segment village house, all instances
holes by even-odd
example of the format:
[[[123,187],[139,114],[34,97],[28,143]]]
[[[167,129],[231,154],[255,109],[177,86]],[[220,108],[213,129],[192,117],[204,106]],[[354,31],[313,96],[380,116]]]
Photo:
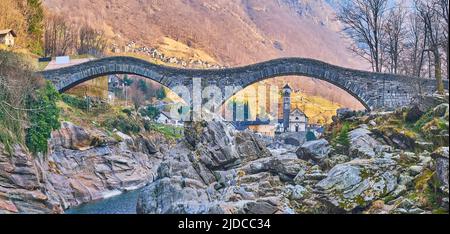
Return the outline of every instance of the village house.
[[[17,36],[15,32],[11,29],[7,29],[3,30],[0,30],[0,43],[1,45],[5,45],[9,47],[13,47],[15,44],[15,39]]]
[[[177,126],[181,126],[184,124],[180,121],[176,120],[171,117],[169,113],[164,112],[160,112],[160,113],[156,120],[154,120],[158,123],[168,125]]]

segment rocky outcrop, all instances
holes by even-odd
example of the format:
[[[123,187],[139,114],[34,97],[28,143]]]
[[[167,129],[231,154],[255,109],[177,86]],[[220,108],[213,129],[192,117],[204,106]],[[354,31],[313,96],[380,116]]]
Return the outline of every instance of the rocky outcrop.
[[[4,147],[0,144],[0,212],[13,213],[62,213],[64,209],[107,197],[128,190],[140,188],[153,181],[157,174],[157,169],[163,156],[153,142],[158,141],[162,148],[166,143],[165,138],[159,137],[154,138],[147,136],[128,136],[122,133],[116,133],[116,137],[111,137],[107,134],[97,129],[89,129],[80,127],[64,121],[60,130],[53,132],[50,141],[50,148],[47,156],[33,156],[17,145],[11,156],[6,153]]]
[[[58,213],[62,212],[62,208],[56,199],[55,201],[48,193],[43,176],[44,172],[37,161],[26,151],[20,145],[15,145],[11,155],[6,151],[4,145],[0,143],[0,213]]]
[[[345,155],[324,139],[308,142],[298,148],[276,141],[271,143],[267,139],[249,132],[239,132],[219,118],[207,121],[185,123],[185,138],[169,147],[162,138],[140,134],[131,136],[118,132],[108,134],[96,129],[78,127],[70,123],[63,123],[62,129],[53,133],[50,143],[50,154],[45,157],[32,157],[17,145],[12,156],[7,156],[4,146],[0,146],[0,211],[4,213],[59,213],[68,207],[103,198],[121,191],[145,186],[139,197],[136,209],[138,213],[165,214],[211,214],[215,213],[234,214],[325,213],[415,214],[448,213],[448,144],[442,147],[434,142],[425,149],[405,144],[398,136],[413,136],[423,142],[429,140],[427,132],[418,130],[437,128],[437,133],[449,133],[443,127],[448,116],[448,106],[442,104],[425,114],[415,123],[403,124],[406,109],[392,113],[384,113],[367,116],[354,116],[350,126],[359,126],[349,132],[350,148],[349,153]],[[326,139],[334,140],[325,134]]]
[[[167,154],[158,170],[158,178],[141,193],[137,207],[139,213],[192,213],[196,214],[213,213],[240,214],[245,213],[382,213],[386,214],[409,213],[419,214],[448,209],[448,200],[442,194],[448,194],[448,155],[448,147],[437,151],[432,154],[426,151],[415,151],[415,147],[398,140],[400,135],[410,135],[402,127],[395,130],[399,135],[395,136],[379,129],[395,126],[390,122],[388,126],[382,121],[393,121],[390,116],[355,117],[354,121],[360,126],[349,132],[350,148],[348,156],[340,154],[324,139],[308,142],[296,149],[278,142],[274,144],[263,144],[249,132],[236,132],[230,127],[219,121],[190,123],[187,127],[189,135],[185,141],[181,142]],[[434,189],[435,175],[443,185],[437,195]],[[269,153],[265,145],[272,147]],[[403,114],[393,113],[403,118]]]
[[[51,142],[51,152],[48,157],[48,161],[45,166],[48,172],[46,176],[48,189],[53,192],[64,209],[95,200],[101,199],[115,193],[142,187],[153,180],[156,175],[156,170],[162,158],[151,139],[141,136],[128,136],[122,133],[115,134],[119,137],[110,137],[106,134],[96,129],[85,129],[69,123],[63,123],[63,128],[52,135]]]
[[[60,129],[52,133],[52,143],[55,145],[59,145],[64,148],[74,150],[78,150],[83,151],[95,147],[104,143],[106,136],[99,132],[95,132],[98,134],[90,134],[83,128],[75,125],[69,122],[62,122]]]
[[[317,193],[321,194],[321,198],[337,209],[342,209],[346,211],[351,211],[358,207],[364,208],[373,202],[385,196],[396,189],[398,172],[395,170],[396,164],[393,160],[380,158],[375,159],[357,159],[347,163],[338,165],[329,172],[327,177],[316,185]]]
[[[436,163],[436,171],[438,179],[440,183],[444,188],[444,190],[446,189],[448,194],[449,180],[449,147],[441,147],[432,154],[432,156],[434,159]]]
[[[319,139],[321,140],[311,141],[307,142],[300,147],[297,151],[296,153],[299,158],[305,160],[311,160],[315,162],[318,162],[326,158],[329,154],[331,150],[331,147],[328,142],[324,139]]]
[[[417,134],[411,131],[403,129],[400,129],[395,126],[381,126],[381,127],[377,129],[376,133],[381,136],[382,136],[385,141],[391,146],[405,150],[409,150],[414,149],[417,139]]]
[[[448,93],[446,96],[438,95],[421,95],[416,97],[413,101],[414,105],[418,107],[418,108],[421,112],[425,113],[431,109],[444,103],[449,103],[449,98]]]
[[[350,156],[354,158],[365,158],[369,159],[374,157],[388,150],[388,147],[382,144],[371,136],[372,132],[368,130],[367,126],[364,126],[349,132],[350,146]]]
[[[294,133],[286,132],[288,133],[283,133],[279,134],[276,136],[276,140],[283,143],[283,145],[298,147],[305,143],[306,141],[306,133]]]

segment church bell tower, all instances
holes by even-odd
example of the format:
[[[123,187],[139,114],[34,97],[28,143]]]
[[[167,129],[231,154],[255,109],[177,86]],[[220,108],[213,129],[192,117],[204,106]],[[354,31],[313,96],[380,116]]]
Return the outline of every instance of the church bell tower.
[[[287,84],[283,87],[283,124],[284,132],[287,132],[289,129],[290,118],[291,108],[291,95],[292,91],[291,87]]]

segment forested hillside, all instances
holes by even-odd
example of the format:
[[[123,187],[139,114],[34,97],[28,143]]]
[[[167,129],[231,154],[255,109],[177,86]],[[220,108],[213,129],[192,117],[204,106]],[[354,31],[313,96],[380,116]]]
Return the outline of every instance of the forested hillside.
[[[0,29],[13,29],[18,36],[16,45],[23,49],[27,49],[35,54],[42,55],[43,53],[43,36],[44,32],[43,28],[44,22],[44,9],[40,0],[2,0],[0,3],[0,10],[1,14],[0,21]]]

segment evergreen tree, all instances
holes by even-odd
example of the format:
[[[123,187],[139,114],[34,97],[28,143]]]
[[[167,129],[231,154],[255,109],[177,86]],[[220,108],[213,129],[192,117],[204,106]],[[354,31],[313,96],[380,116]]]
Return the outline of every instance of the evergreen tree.
[[[315,135],[312,131],[308,131],[306,135],[306,140],[308,141],[312,141],[317,140],[316,136]]]
[[[162,100],[166,98],[167,96],[167,95],[166,91],[164,87],[161,87],[157,92],[157,99]]]
[[[160,112],[156,107],[149,105],[146,109],[142,114],[149,117],[150,118],[154,120],[159,116]]]
[[[139,89],[145,94],[147,94],[149,91],[149,87],[146,81],[142,79],[139,79],[138,84]]]
[[[343,154],[348,154],[349,152],[350,145],[349,130],[350,128],[348,123],[344,123],[344,124],[341,129],[341,130],[336,139],[336,142],[335,142],[339,152]]]
[[[43,41],[42,43],[44,28],[44,12],[41,0],[27,0],[27,10],[26,17],[28,25],[28,29],[27,30],[30,38],[29,45],[30,51],[36,54],[43,55]]]
[[[247,100],[244,104],[244,121],[248,121],[250,117],[250,110],[248,101]]]
[[[124,75],[123,82],[125,85],[126,86],[131,86],[133,83],[134,82],[133,79],[129,78],[128,75]]]

